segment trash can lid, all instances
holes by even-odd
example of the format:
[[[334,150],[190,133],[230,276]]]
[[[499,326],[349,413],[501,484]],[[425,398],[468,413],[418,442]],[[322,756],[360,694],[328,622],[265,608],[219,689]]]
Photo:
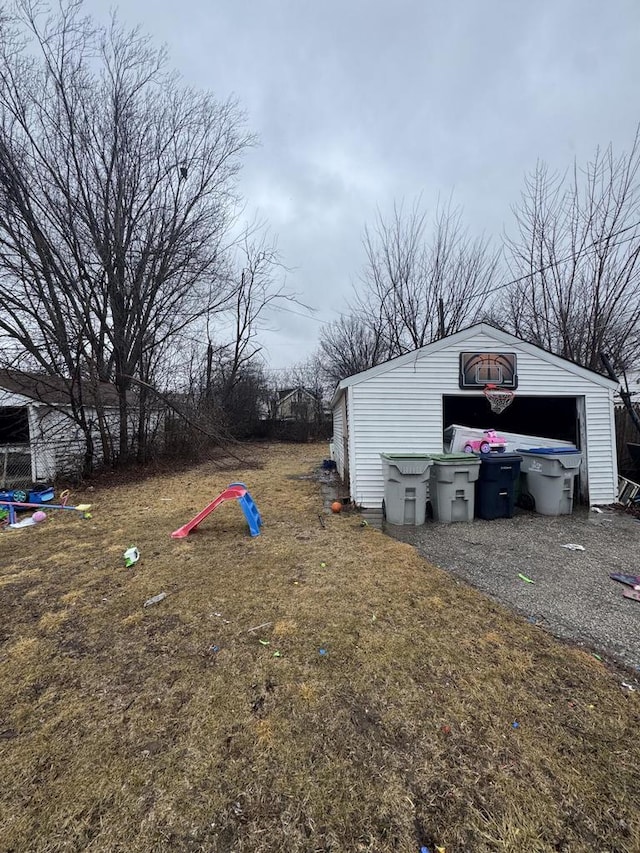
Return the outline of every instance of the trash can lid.
[[[549,448],[540,447],[538,448],[517,449],[517,453],[544,455],[555,455],[576,454],[580,454],[581,452],[577,447],[547,447]]]
[[[417,459],[422,460],[433,459],[433,454],[417,453],[380,453],[380,457],[394,461],[406,459],[412,460]]]
[[[431,454],[431,457],[435,463],[453,463],[458,464],[464,461],[472,465],[479,464],[481,460],[477,455],[471,453],[457,452],[452,453]]]
[[[519,452],[517,453],[508,453],[493,453],[481,454],[479,457],[481,464],[500,464],[505,462],[512,463],[522,461],[522,457]]]

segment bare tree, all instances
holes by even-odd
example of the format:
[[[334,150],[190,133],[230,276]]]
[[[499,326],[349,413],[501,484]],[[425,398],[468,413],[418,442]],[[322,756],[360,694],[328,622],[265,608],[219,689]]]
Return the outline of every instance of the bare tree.
[[[321,332],[317,354],[317,359],[320,365],[324,382],[332,388],[345,378],[374,366],[390,357],[390,350],[380,328],[359,316],[342,316],[337,320],[324,326]]]
[[[225,408],[234,393],[235,386],[246,375],[249,364],[254,368],[261,356],[262,348],[258,340],[259,331],[263,326],[268,308],[283,302],[295,301],[295,296],[287,291],[285,287],[276,283],[275,274],[282,266],[275,242],[270,241],[264,232],[255,239],[245,238],[237,248],[231,275],[229,299],[222,314],[222,324],[226,318],[229,322],[230,341],[216,347],[208,337],[207,360],[207,394],[211,397],[211,383],[214,376],[216,380],[216,391],[220,405]]]
[[[278,280],[279,273],[284,270],[276,245],[262,226],[252,223],[245,228],[244,237],[235,247],[227,273],[227,301],[206,317],[194,329],[196,336],[178,353],[171,353],[171,374],[178,379],[172,385],[188,410],[191,421],[207,425],[205,429],[222,431],[237,438],[248,435],[268,406],[269,390],[258,333],[266,326],[269,309],[297,299]]]
[[[54,14],[33,0],[18,0],[16,18],[4,24],[0,40],[0,331],[22,358],[45,373],[73,378],[71,404],[89,440],[88,426],[82,423],[82,392],[90,383],[97,392],[102,381],[115,382],[119,397],[118,457],[125,460],[131,447],[131,418],[144,421],[147,411],[147,392],[138,390],[132,412],[132,377],[151,383],[161,352],[199,318],[224,304],[229,295],[224,249],[236,202],[235,181],[243,151],[253,143],[237,104],[186,88],[166,67],[166,55],[137,30],[126,32],[115,19],[103,30],[82,15],[82,2],[67,2]]]
[[[373,229],[365,228],[364,243],[366,263],[351,306],[351,314],[325,326],[321,334],[318,353],[326,381],[333,385],[346,377],[450,334],[475,321],[486,311],[485,295],[495,280],[498,256],[484,238],[472,239],[462,224],[461,212],[448,206],[437,209],[431,231],[426,214],[415,204],[407,214],[402,205],[395,205],[389,222],[379,214]]]
[[[512,275],[520,280],[507,291],[496,314],[504,326],[520,336],[564,357],[595,370],[602,370],[599,353],[606,350],[617,369],[636,361],[640,327],[640,188],[638,181],[640,162],[640,136],[636,134],[629,152],[615,157],[612,147],[596,150],[594,158],[581,169],[575,162],[571,171],[562,176],[553,173],[542,163],[527,177],[519,206],[515,207],[516,235],[506,240],[506,251]]]
[[[431,229],[425,212],[416,203],[407,214],[401,206],[396,205],[388,222],[379,214],[373,230],[365,229],[364,244],[367,260],[354,306],[355,312],[367,327],[381,336],[384,350],[391,357],[416,349],[472,323],[484,308],[483,294],[493,283],[497,265],[497,254],[491,251],[488,240],[481,238],[472,239],[462,224],[461,211],[450,206],[437,209]]]

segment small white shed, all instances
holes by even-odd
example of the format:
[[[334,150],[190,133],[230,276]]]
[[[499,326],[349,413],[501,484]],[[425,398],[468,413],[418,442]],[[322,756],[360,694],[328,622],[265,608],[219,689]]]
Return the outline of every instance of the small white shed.
[[[354,501],[367,509],[381,508],[384,490],[380,452],[443,452],[443,431],[452,424],[571,441],[583,451],[578,488],[582,499],[591,505],[611,503],[617,499],[618,483],[613,395],[618,386],[613,381],[482,322],[344,380],[338,385],[332,403],[334,435],[334,452],[337,468]],[[483,392],[483,382],[512,387],[516,397],[502,414],[493,414]],[[482,371],[471,366],[482,363]]]
[[[37,482],[49,482],[63,474],[76,474],[81,470],[86,440],[70,412],[68,381],[63,378],[3,369],[0,373],[0,489],[20,487]],[[118,424],[117,396],[114,387],[103,382],[102,397],[107,401],[104,407],[106,417],[113,426]],[[95,462],[101,461],[101,446],[95,407],[85,407],[87,418],[94,424]]]

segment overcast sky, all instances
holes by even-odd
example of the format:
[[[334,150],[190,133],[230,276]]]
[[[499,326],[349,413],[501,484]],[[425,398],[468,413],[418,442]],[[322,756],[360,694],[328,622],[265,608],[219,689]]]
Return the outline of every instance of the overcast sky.
[[[344,308],[363,263],[362,231],[380,209],[384,215],[396,199],[411,203],[420,194],[427,210],[452,194],[472,232],[498,236],[510,225],[510,207],[518,198],[524,175],[541,158],[560,170],[591,155],[598,144],[627,150],[640,116],[640,1],[634,0],[388,0],[128,0],[120,6],[120,18],[131,24],[140,23],[156,39],[168,45],[172,63],[188,83],[214,91],[222,100],[234,93],[247,111],[249,126],[262,141],[246,158],[240,185],[250,209],[269,222],[289,272],[286,284],[317,310],[318,321],[334,320]],[[283,367],[312,353],[322,323],[274,310],[264,340],[271,367]],[[112,4],[105,0],[88,0],[87,8],[104,20]]]

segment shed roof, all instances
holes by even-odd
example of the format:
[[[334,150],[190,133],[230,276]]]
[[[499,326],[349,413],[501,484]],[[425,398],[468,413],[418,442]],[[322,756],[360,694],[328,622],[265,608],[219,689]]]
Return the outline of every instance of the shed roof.
[[[0,374],[0,388],[15,394],[21,395],[36,402],[54,406],[69,405],[73,387],[72,381],[64,377],[45,374],[7,369],[1,369]],[[91,387],[83,389],[84,399],[88,405],[95,405],[96,399],[100,398],[101,404],[112,408],[118,405],[118,396],[116,387],[112,383],[100,382],[97,395]]]
[[[332,408],[336,404],[345,389],[385,373],[399,366],[413,362],[419,356],[426,356],[455,344],[461,343],[479,333],[483,333],[500,343],[509,346],[516,346],[520,349],[533,355],[540,359],[601,386],[616,390],[620,384],[602,375],[491,325],[482,321],[417,349],[392,359],[342,380],[337,387],[332,402]]]

